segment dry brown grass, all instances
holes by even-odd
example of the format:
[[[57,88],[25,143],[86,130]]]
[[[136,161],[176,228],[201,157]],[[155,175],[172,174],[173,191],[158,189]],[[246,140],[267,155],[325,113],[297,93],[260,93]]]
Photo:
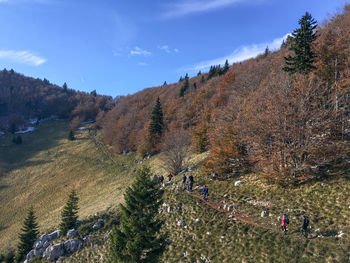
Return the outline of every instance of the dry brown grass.
[[[9,143],[11,136],[0,137],[0,145],[9,145],[0,147],[0,159],[6,172],[2,172],[0,178],[0,198],[1,202],[0,227],[0,251],[5,251],[9,247],[14,247],[18,241],[17,237],[28,207],[33,206],[40,226],[40,232],[45,232],[57,227],[60,221],[60,213],[72,188],[76,189],[80,199],[79,204],[79,218],[82,219],[109,208],[114,207],[122,201],[125,188],[131,183],[130,176],[132,172],[114,164],[99,152],[87,135],[87,131],[76,133],[76,141],[67,141],[68,129],[68,122],[59,120],[42,123],[34,133],[22,135],[24,145],[14,145]],[[134,156],[116,156],[115,161],[133,165]]]

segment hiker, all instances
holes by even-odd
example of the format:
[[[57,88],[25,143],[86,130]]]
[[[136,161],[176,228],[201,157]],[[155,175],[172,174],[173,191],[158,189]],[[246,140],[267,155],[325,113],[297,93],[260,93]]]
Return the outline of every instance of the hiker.
[[[182,178],[182,187],[184,191],[186,187],[186,183],[187,177],[185,173]]]
[[[193,177],[191,174],[188,179],[189,179],[188,184],[188,191],[192,192],[193,182]]]
[[[168,181],[170,182],[172,179],[173,175],[170,173],[168,176]]]
[[[301,229],[301,233],[307,238],[308,234],[307,231],[309,224],[309,219],[304,215],[302,216],[303,220]]]
[[[157,182],[158,180],[158,178],[156,174],[154,174],[153,179],[153,181]]]
[[[287,225],[289,224],[289,220],[286,214],[287,213],[283,213],[283,216],[281,222],[282,231],[283,231],[286,236],[288,230],[287,229]]]
[[[207,197],[209,195],[207,186],[205,186],[202,190],[203,196],[203,198],[206,202],[208,200]]]
[[[162,175],[158,178],[159,184],[161,184],[162,185],[164,181],[164,176]]]

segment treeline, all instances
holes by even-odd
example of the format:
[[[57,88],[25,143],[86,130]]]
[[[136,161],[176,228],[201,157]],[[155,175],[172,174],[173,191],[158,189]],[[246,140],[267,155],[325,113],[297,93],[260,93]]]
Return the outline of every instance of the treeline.
[[[125,97],[121,103],[106,115],[102,124],[104,137],[107,143],[113,146],[117,153],[130,150],[137,151],[142,155],[160,151],[163,145],[175,135],[183,131],[191,134],[191,150],[198,152],[210,151],[211,156],[202,167],[205,172],[214,174],[220,177],[244,172],[248,170],[256,170],[270,179],[281,182],[291,182],[307,180],[322,171],[326,171],[334,164],[343,162],[347,152],[346,142],[350,131],[349,103],[350,85],[349,67],[350,61],[350,5],[346,5],[344,11],[319,27],[308,12],[299,21],[299,26],[282,46],[280,50],[275,52],[268,51],[254,59],[224,67],[213,66],[209,74],[199,74],[192,78],[185,77],[175,84],[146,89],[133,95]],[[153,135],[149,128],[153,117],[152,112],[158,97],[162,107],[162,133]]]
[[[68,118],[70,119],[77,118],[81,121],[91,119],[95,119],[99,112],[104,112],[114,107],[115,103],[111,97],[97,95],[95,91],[88,93],[77,91],[70,89],[65,82],[62,87],[52,84],[47,80],[36,79],[24,76],[13,71],[4,69],[0,73],[0,129],[17,128],[23,125],[27,121],[32,118],[36,118],[41,119],[56,116],[59,118]]]

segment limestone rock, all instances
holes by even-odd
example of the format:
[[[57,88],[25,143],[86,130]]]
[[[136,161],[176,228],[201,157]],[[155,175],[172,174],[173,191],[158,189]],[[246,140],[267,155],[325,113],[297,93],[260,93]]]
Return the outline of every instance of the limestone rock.
[[[65,249],[67,253],[71,254],[75,252],[80,249],[81,245],[80,241],[76,239],[70,239],[72,240],[68,240],[64,242],[64,249]]]
[[[67,232],[66,236],[67,238],[74,237],[78,235],[78,231],[74,229],[71,229]]]
[[[244,183],[243,181],[236,181],[234,184],[236,187]]]
[[[265,217],[268,216],[268,211],[264,210],[261,212],[261,217]]]
[[[181,226],[184,222],[184,220],[179,220],[177,223],[178,226]]]
[[[49,234],[48,233],[49,241],[51,241],[52,240],[60,237],[60,230],[57,230],[53,232]]]
[[[64,245],[61,243],[53,245],[52,245],[46,248],[46,249],[43,255],[44,258],[47,258],[48,261],[54,261],[58,259],[59,258],[64,255],[65,251],[64,250]]]

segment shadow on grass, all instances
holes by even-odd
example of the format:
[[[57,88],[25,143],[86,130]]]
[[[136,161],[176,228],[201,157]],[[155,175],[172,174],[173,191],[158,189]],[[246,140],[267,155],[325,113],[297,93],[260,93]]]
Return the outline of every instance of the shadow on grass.
[[[0,147],[0,159],[7,169],[7,173],[13,169],[16,169],[27,166],[39,165],[45,163],[50,162],[51,158],[49,155],[41,160],[35,161],[27,161],[40,152],[46,151],[59,145],[60,140],[66,139],[68,131],[68,121],[62,120],[56,120],[54,121],[48,121],[44,123],[37,127],[35,131],[31,133],[21,135],[23,142],[21,145],[17,145],[10,143],[5,147]],[[3,144],[12,140],[12,135],[7,135],[0,138],[0,144]]]

